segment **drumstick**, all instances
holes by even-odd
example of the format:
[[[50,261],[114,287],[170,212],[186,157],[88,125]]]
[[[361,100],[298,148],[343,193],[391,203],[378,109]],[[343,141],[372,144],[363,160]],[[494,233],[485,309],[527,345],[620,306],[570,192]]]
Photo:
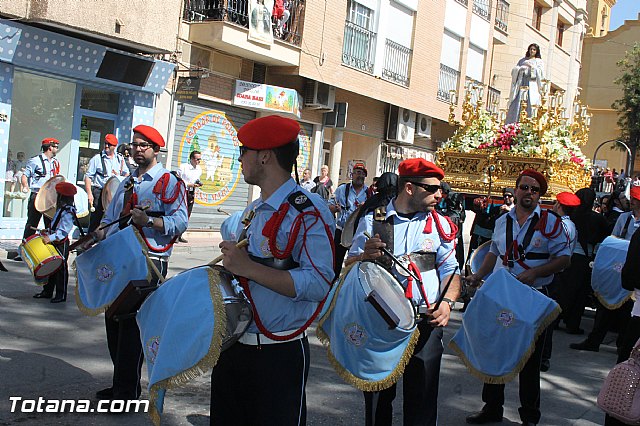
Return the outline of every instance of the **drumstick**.
[[[434,307],[434,311],[438,310],[438,309],[446,294],[449,288],[453,278],[459,267],[457,264],[454,270],[450,276],[448,281],[445,287],[442,291],[438,299],[437,299],[436,303]]]
[[[148,253],[143,250],[142,251],[142,252],[146,259],[148,263],[152,269],[154,273],[158,278],[161,284],[165,282],[165,280],[166,280],[148,255]]]
[[[207,264],[207,266],[213,266],[223,260],[224,255],[220,255]],[[249,243],[248,239],[244,239],[239,242],[236,245],[237,248],[242,248],[248,246]]]
[[[71,251],[80,245],[84,244],[84,243],[94,236],[90,233],[81,237],[69,246],[69,251]],[[133,215],[130,212],[129,214],[122,216],[115,220],[109,223],[100,226],[97,230],[103,230],[117,223],[118,223],[124,219],[128,219]],[[138,208],[141,210],[146,210],[151,206],[145,206]]]

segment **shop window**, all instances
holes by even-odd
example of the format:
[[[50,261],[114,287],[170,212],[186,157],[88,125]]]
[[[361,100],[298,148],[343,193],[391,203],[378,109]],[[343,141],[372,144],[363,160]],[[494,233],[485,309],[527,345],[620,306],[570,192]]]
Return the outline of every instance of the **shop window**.
[[[532,21],[532,25],[536,30],[540,31],[541,27],[541,21],[543,12],[543,8],[540,4],[536,3],[534,3]]]
[[[80,108],[88,110],[102,112],[112,114],[117,114],[119,106],[119,93],[93,88],[82,88]]]
[[[7,155],[7,167],[12,173],[6,173],[3,217],[26,218],[26,210],[28,195],[20,192],[21,173],[28,159],[39,154],[42,140],[46,137],[52,137],[61,141],[57,157],[61,164],[61,173],[67,176],[69,171],[75,169],[75,165],[70,166],[72,130],[74,121],[74,112],[76,85],[69,82],[27,73],[15,70],[10,125],[9,149]]]

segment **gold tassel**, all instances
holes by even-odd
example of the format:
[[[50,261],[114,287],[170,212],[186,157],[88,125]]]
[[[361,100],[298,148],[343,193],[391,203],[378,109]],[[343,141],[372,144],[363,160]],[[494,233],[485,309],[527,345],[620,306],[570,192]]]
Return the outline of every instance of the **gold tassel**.
[[[594,293],[599,302],[607,309],[612,310],[618,309],[619,308],[623,305],[631,298],[632,292],[628,292],[630,293],[621,301],[615,304],[612,304],[608,303],[600,293],[596,291],[594,291]]]
[[[513,370],[505,375],[499,376],[494,376],[488,375],[475,368],[464,354],[459,346],[452,340],[447,344],[457,355],[471,373],[485,383],[490,384],[505,384],[514,379],[521,371],[535,350],[535,346],[536,342],[545,329],[560,315],[561,311],[560,306],[556,306],[552,312],[544,318],[536,330],[533,340]]]

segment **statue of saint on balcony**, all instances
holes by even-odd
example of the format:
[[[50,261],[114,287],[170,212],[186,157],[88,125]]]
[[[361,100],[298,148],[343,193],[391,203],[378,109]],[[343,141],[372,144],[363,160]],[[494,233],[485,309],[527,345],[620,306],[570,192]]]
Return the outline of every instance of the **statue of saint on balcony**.
[[[509,107],[506,119],[506,123],[514,123],[519,121],[521,103],[523,96],[526,101],[526,108],[527,116],[531,116],[532,112],[532,106],[539,106],[541,103],[541,96],[542,82],[544,79],[544,64],[541,58],[539,45],[534,43],[528,46],[525,57],[520,60],[512,70],[512,81]],[[528,87],[528,93],[525,95],[521,87]]]

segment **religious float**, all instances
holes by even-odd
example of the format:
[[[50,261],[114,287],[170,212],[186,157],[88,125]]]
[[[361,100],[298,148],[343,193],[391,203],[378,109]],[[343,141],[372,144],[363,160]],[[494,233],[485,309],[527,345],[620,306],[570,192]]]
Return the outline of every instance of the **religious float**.
[[[449,123],[457,128],[454,134],[437,152],[437,162],[446,172],[446,180],[455,191],[465,194],[491,195],[491,188],[513,187],[517,177],[522,170],[529,168],[537,170],[545,175],[549,183],[549,190],[543,198],[550,201],[559,193],[565,191],[573,192],[590,184],[591,164],[579,148],[587,143],[591,116],[576,95],[570,108],[565,106],[564,91],[551,92],[549,80],[541,80],[538,105],[529,102],[529,86],[517,86],[518,96],[510,102],[512,109],[514,101],[519,109],[518,122],[508,123],[506,109],[498,111],[497,102],[491,106],[492,113],[483,108],[484,86],[471,82],[466,85],[463,99],[461,123],[456,120],[454,113],[458,99],[456,91],[450,91],[450,108]]]

